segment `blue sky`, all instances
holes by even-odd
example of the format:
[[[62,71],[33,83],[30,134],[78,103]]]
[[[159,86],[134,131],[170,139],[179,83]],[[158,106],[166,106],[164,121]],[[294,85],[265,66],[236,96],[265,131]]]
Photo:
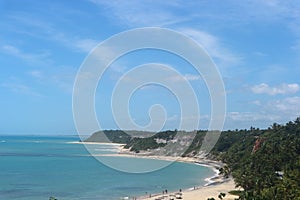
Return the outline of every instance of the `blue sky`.
[[[300,3],[296,1],[278,1],[274,0],[256,1],[172,1],[120,1],[84,0],[70,1],[0,0],[0,51],[1,71],[0,76],[1,120],[0,134],[76,134],[72,113],[72,89],[76,74],[81,64],[90,51],[100,42],[115,34],[134,28],[149,27],[161,27],[178,31],[192,38],[204,47],[217,65],[224,81],[227,97],[227,111],[224,129],[248,128],[251,126],[263,128],[270,126],[273,122],[282,123],[295,119],[300,113]],[[153,50],[144,50],[120,59],[113,64],[99,84],[96,96],[96,107],[98,116],[103,128],[110,129],[117,129],[111,113],[110,98],[113,87],[119,77],[134,66],[151,62],[163,63],[172,66],[188,79],[196,91],[200,103],[201,117],[200,128],[206,128],[210,112],[209,97],[204,84],[187,63],[166,53]],[[145,125],[149,122],[148,109],[154,104],[163,104],[168,114],[164,130],[177,128],[180,116],[177,99],[161,87],[150,87],[135,93],[130,102],[130,113],[137,124]]]

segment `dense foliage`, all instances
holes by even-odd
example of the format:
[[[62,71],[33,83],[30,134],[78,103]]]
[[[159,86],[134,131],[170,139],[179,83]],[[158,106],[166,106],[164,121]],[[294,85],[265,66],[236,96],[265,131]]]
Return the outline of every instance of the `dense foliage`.
[[[227,164],[227,173],[231,173],[237,185],[245,189],[239,199],[268,200],[278,199],[283,200],[289,200],[300,199],[300,124],[300,117],[294,122],[290,122],[285,125],[274,124],[269,129],[263,130],[256,129],[229,131],[223,132],[217,144],[210,155],[215,159],[219,159]]]
[[[103,130],[105,131],[100,131],[96,132],[86,139],[85,142],[110,142],[117,143],[126,144],[131,140],[131,136],[123,131],[121,130]],[[103,138],[103,132],[104,134],[107,138]]]
[[[129,142],[125,147],[126,148],[130,148],[131,152],[132,151],[138,152],[143,150],[154,149],[165,146],[168,143],[161,143],[157,142],[157,139],[168,141],[173,140],[177,132],[176,130],[174,131],[172,131],[168,130],[170,131],[165,131],[157,133],[152,136],[144,138],[140,138],[136,137],[137,138],[132,138]]]

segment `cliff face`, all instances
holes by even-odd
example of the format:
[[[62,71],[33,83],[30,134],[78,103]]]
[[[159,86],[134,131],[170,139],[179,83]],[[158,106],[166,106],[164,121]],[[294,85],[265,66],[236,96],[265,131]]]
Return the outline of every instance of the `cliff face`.
[[[198,131],[190,132],[173,130],[163,131],[156,133],[151,132],[135,131],[107,130],[103,131],[100,131],[93,134],[84,141],[89,142],[109,142],[125,144],[124,147],[130,151],[152,155],[178,156],[189,157],[202,157],[204,153],[200,151],[205,135],[211,133],[206,131]],[[271,142],[276,141],[278,145],[287,139],[285,138],[293,136],[297,138],[299,136],[300,128],[300,119],[296,119],[295,123],[290,122],[285,125],[274,124],[271,128],[261,130],[252,127],[249,129],[230,131],[232,130],[224,131],[222,132],[218,141],[208,156],[211,158],[223,160],[223,162],[227,162],[240,155],[250,155],[260,151],[260,149]],[[235,151],[237,155],[232,155]]]
[[[105,130],[103,131],[96,132],[86,139],[84,142],[109,142],[116,143],[125,144],[125,148],[129,150],[137,153],[141,153],[151,155],[175,156],[194,157],[199,155],[199,151],[204,137],[206,132],[204,131],[198,131],[190,132],[173,130],[163,131],[157,133],[149,132],[132,131],[110,130]]]

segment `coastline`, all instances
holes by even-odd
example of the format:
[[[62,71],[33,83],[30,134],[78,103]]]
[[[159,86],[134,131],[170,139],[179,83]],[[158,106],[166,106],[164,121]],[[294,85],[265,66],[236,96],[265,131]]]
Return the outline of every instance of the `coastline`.
[[[66,142],[69,144],[82,144],[87,145],[85,144],[90,145],[88,144],[93,145],[105,145],[120,146],[124,146],[125,144],[116,143],[102,142],[104,143],[96,142],[90,142],[76,141],[72,141],[70,142]]]
[[[235,185],[233,179],[229,179],[221,183],[214,184],[206,186],[202,186],[194,188],[185,189],[181,192],[177,191],[173,191],[167,194],[156,194],[146,197],[147,196],[138,197],[137,200],[150,200],[163,199],[163,197],[167,197],[174,196],[181,194],[182,199],[187,200],[206,200],[209,198],[213,198],[218,199],[218,196],[221,192],[226,194],[226,196],[222,199],[227,200],[233,200],[238,197],[227,193],[230,191],[235,189]]]
[[[226,178],[219,174],[218,168],[224,166],[224,163],[218,161],[212,160],[206,158],[184,157],[163,156],[157,155],[151,155],[143,153],[133,153],[126,149],[120,147],[120,152],[116,154],[94,154],[93,156],[123,157],[127,157],[149,159],[160,160],[176,162],[183,162],[203,166],[211,168],[215,173],[214,175],[205,179],[207,183],[204,185],[197,186],[193,188],[183,188],[182,192],[176,191],[171,191],[165,194],[161,193],[155,194],[149,194],[140,196],[133,199],[140,200],[150,200],[163,199],[164,196],[166,200],[170,197],[175,197],[181,193],[184,200],[206,200],[213,197],[213,198],[218,199],[218,196],[221,192],[227,195],[222,199],[227,200],[233,200],[238,197],[228,193],[229,191],[236,190],[233,178],[232,177]]]

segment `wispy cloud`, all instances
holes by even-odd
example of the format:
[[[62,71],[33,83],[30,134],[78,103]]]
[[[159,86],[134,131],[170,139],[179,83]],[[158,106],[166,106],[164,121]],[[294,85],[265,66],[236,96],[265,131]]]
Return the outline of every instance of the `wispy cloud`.
[[[300,98],[299,96],[295,96],[293,97],[289,97],[282,99],[269,101],[267,105],[268,110],[269,110],[278,114],[279,115],[289,116],[290,119],[293,118],[300,116]]]
[[[123,24],[130,27],[143,26],[158,26],[160,27],[178,23],[187,19],[179,16],[172,12],[170,8],[176,8],[180,6],[179,2],[175,1],[160,1],[156,0],[152,1],[147,0],[145,1],[126,1],[118,0],[114,1],[96,0],[91,0],[90,2],[102,7],[104,6],[108,11],[106,14],[111,17],[115,22]]]
[[[201,75],[191,74],[181,74],[183,75],[178,75],[170,76],[166,78],[165,77],[165,82],[166,81],[171,84],[176,84],[176,83],[180,84],[185,81],[193,81],[202,80],[202,79]],[[127,77],[122,77],[122,80],[129,82],[139,82],[141,80],[140,77],[133,77],[125,76]],[[154,84],[148,84],[150,85],[145,85],[142,87],[139,88],[141,89],[150,89],[155,88],[158,86]],[[117,77],[120,78],[120,76]],[[155,75],[154,73],[153,75]]]
[[[300,116],[300,96],[294,96],[292,97],[288,97],[274,100],[262,101],[257,100],[252,102],[250,102],[258,107],[257,111],[241,112],[243,111],[229,112],[226,116],[227,124],[230,124],[229,127],[240,126],[244,128],[248,128],[254,124],[265,126],[270,125],[275,122],[280,123],[285,123],[288,121],[293,120]]]
[[[299,2],[295,1],[265,0],[266,1],[256,0],[246,3],[233,0],[223,1],[192,1],[186,2],[178,0],[172,1],[160,1],[156,0],[152,1],[140,1],[136,0],[130,1],[124,1],[118,0],[114,1],[96,0],[89,0],[93,3],[104,9],[103,10],[107,12],[106,16],[111,19],[114,23],[124,24],[130,27],[151,26],[155,26],[173,28],[179,27],[184,22],[198,21],[201,24],[210,24],[215,27],[247,25],[250,23],[254,23],[261,22],[266,23],[281,22],[294,32],[297,37],[300,38],[299,30],[300,20],[300,14],[299,10],[300,6]],[[297,42],[293,47],[299,47]],[[286,19],[288,19],[288,23],[286,23]],[[218,4],[218,6],[213,5]]]
[[[277,115],[273,114],[269,114],[261,112],[228,112],[226,116],[227,120],[230,120],[238,122],[238,121],[243,122],[254,122],[263,120],[264,121],[275,121],[281,118]]]
[[[0,86],[4,88],[6,88],[15,93],[19,94],[23,94],[37,97],[41,97],[42,95],[35,91],[34,90],[33,88],[27,85],[19,83],[8,82],[6,83],[2,83]]]
[[[228,49],[222,45],[219,39],[215,36],[206,32],[200,30],[189,28],[181,28],[183,29],[179,29],[179,31],[188,36],[192,38],[205,48],[208,51],[209,55],[218,60],[221,64],[225,65],[229,65],[236,64],[240,62],[242,58],[238,56],[233,53]]]
[[[259,51],[256,51],[252,53],[256,56],[263,57],[269,56],[267,54]]]
[[[28,72],[27,74],[31,76],[36,83],[43,85],[49,85],[54,86],[68,93],[72,93],[73,85],[75,78],[76,74],[76,70],[70,67],[66,67],[62,66],[60,68],[53,71],[49,71],[45,72],[41,70],[33,70]]]
[[[170,84],[181,84],[185,81],[193,81],[202,80],[202,77],[200,75],[188,74],[184,74],[186,75],[171,76],[167,78],[166,77],[166,81]],[[144,85],[138,89],[143,90],[157,89],[163,87],[163,86],[156,84],[146,84],[148,85]],[[136,81],[136,80],[128,78],[126,79],[123,80],[134,82],[132,81]]]
[[[0,48],[0,50],[4,53],[9,54],[16,57],[21,59],[29,63],[38,64],[43,64],[48,63],[46,64],[52,63],[52,60],[48,57],[50,57],[50,54],[48,52],[44,53],[25,53],[24,51],[17,47],[12,45],[2,45]]]
[[[258,94],[279,95],[277,94],[292,94],[296,93],[300,91],[300,85],[296,83],[290,84],[285,84],[285,83],[278,86],[271,87],[267,84],[265,83],[261,83],[261,84],[251,87],[252,92]]]
[[[84,52],[88,52],[92,50],[99,42],[99,41],[91,39],[76,39],[72,41],[69,41],[69,43],[75,42],[73,43],[74,47],[76,47]]]
[[[76,37],[70,37],[60,32],[53,32],[50,37],[47,37],[50,39],[60,43],[67,47],[72,49],[76,51],[86,52],[87,53],[91,51],[99,42],[99,41],[92,39],[88,39]]]
[[[242,2],[238,2],[234,0],[222,1],[188,1],[188,2],[179,0],[169,1],[149,0],[141,1],[137,0],[127,1],[117,0],[113,1],[97,0],[91,0],[89,1],[108,11],[107,12],[107,16],[113,17],[114,22],[122,23],[132,27],[133,26],[163,26],[170,25],[181,22],[194,20],[201,21],[204,19],[211,21],[220,25],[229,25],[261,21],[265,22],[283,20],[287,18],[291,19],[293,25],[295,20],[299,22],[299,2],[295,1],[265,0],[266,1],[254,0],[248,3]],[[218,6],[214,5],[218,2]]]
[[[235,112],[231,112],[227,113],[225,123],[224,129],[230,129],[234,128],[239,129],[247,129],[253,126],[261,128],[266,128],[275,122],[280,123],[285,123],[289,118],[287,120],[286,116],[283,116],[272,113],[258,112],[241,112],[237,111]]]
[[[196,4],[189,3],[185,5],[180,1],[111,1],[95,0],[91,0],[91,2],[99,6],[107,8],[110,13],[106,16],[110,16],[115,22],[119,23],[120,21],[130,27],[153,26],[172,28],[192,38],[205,48],[212,57],[217,60],[218,64],[226,65],[227,66],[239,63],[242,58],[236,55],[230,50],[223,45],[219,38],[209,33],[198,28],[191,28],[183,27],[180,23],[186,21],[201,20],[201,17],[198,16],[199,10],[203,10],[202,3],[194,3]],[[180,11],[186,14],[177,15]]]
[[[34,18],[33,16],[23,15],[17,13],[12,16],[8,18],[13,22],[11,23],[17,23],[21,26],[23,26],[27,29],[33,30],[35,31],[24,31],[23,29],[22,33],[25,34],[32,36],[36,38],[41,38],[41,39],[54,41],[62,45],[75,51],[84,52],[88,52],[92,50],[99,42],[100,41],[90,38],[84,38],[79,36],[67,34],[53,25],[41,19]]]

